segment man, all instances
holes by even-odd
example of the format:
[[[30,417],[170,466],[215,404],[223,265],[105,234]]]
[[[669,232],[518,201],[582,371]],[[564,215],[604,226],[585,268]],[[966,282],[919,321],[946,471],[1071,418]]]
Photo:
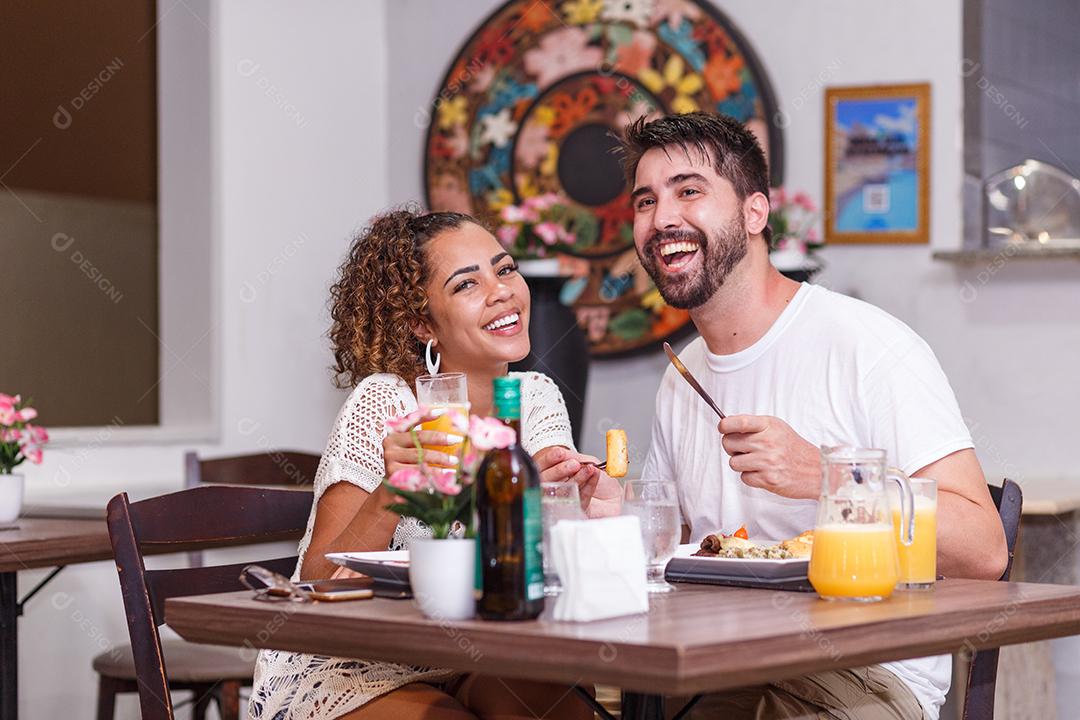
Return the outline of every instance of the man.
[[[652,445],[643,475],[677,480],[685,543],[745,525],[752,537],[786,539],[814,526],[820,486],[819,446],[842,444],[886,449],[891,462],[910,475],[938,480],[938,571],[947,576],[995,579],[1003,572],[1007,555],[1003,531],[954,395],[930,348],[909,327],[875,307],[816,286],[796,283],[778,274],[768,259],[768,172],[763,154],[753,135],[731,117],[696,112],[628,126],[623,146],[634,211],[634,237],[639,258],[669,305],[689,310],[700,336],[680,357],[728,416],[716,426],[714,414],[670,367],[657,394]],[[850,718],[937,718],[950,683],[951,658],[943,656],[819,674],[707,698],[712,717]]]

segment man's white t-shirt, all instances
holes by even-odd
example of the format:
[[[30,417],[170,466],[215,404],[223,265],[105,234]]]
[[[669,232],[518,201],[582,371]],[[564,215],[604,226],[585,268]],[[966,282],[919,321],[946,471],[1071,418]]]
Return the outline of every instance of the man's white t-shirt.
[[[928,345],[905,324],[874,306],[817,286],[803,284],[767,333],[750,347],[730,355],[712,355],[701,338],[691,342],[679,357],[727,415],[765,415],[779,417],[814,446],[842,445],[886,449],[889,463],[910,474],[954,452],[974,446],[947,379]],[[716,415],[672,368],[667,369],[658,391],[651,446],[642,477],[676,480],[683,523],[689,526],[691,543],[719,531],[730,533],[745,524],[751,538],[786,539],[815,526],[817,501],[786,498],[742,483],[721,444]],[[947,655],[883,664],[910,687],[931,720],[936,720],[951,682],[951,658]]]

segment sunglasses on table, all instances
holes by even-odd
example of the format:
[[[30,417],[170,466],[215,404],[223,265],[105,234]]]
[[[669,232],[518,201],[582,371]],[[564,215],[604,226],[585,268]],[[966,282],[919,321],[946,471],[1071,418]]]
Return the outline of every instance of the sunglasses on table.
[[[327,579],[296,583],[278,573],[258,565],[248,565],[241,571],[240,580],[244,586],[255,592],[254,599],[265,601],[322,602],[370,599],[375,596],[392,599],[406,599],[412,596],[408,588],[379,582],[373,578],[364,576]]]
[[[306,602],[313,602],[312,592],[299,587],[288,578],[276,572],[258,565],[248,565],[242,569],[239,578],[240,582],[255,593],[253,597],[257,600],[275,602],[283,601]]]

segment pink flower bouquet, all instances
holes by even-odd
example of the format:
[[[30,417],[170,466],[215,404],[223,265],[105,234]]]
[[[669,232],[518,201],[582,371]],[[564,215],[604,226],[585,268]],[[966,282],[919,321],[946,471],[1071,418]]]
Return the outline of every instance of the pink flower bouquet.
[[[465,529],[466,536],[471,536],[474,506],[474,480],[483,453],[493,448],[505,448],[514,441],[514,431],[496,419],[470,416],[454,410],[444,411],[421,407],[414,412],[387,420],[387,427],[393,432],[409,432],[419,453],[419,465],[397,470],[384,481],[388,488],[399,498],[399,502],[390,504],[385,508],[403,516],[416,518],[431,528],[434,538],[448,538],[456,523]],[[425,462],[425,451],[418,438],[421,424],[437,417],[439,412],[450,412],[453,429],[464,437],[461,456],[456,468],[433,467]]]
[[[0,474],[10,474],[15,468],[27,460],[38,465],[42,462],[42,447],[50,440],[45,428],[29,422],[37,417],[37,411],[22,401],[20,395],[10,396],[0,392]]]
[[[768,223],[772,233],[772,250],[785,249],[792,243],[805,255],[812,256],[813,251],[824,245],[816,227],[819,215],[818,210],[811,198],[805,192],[787,193],[784,188],[772,188],[770,192],[770,211]]]
[[[549,193],[527,198],[519,205],[506,205],[500,212],[501,225],[496,229],[496,236],[513,257],[520,259],[542,258],[574,249],[580,238],[574,231],[582,220],[557,194]]]

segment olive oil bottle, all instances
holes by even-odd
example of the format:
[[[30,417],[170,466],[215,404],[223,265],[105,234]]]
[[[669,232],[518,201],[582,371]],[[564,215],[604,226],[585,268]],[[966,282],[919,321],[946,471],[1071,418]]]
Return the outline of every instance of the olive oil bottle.
[[[476,491],[482,593],[477,605],[477,612],[482,618],[492,620],[525,620],[537,617],[544,609],[542,554],[542,528],[539,472],[531,457],[520,445],[520,379],[505,376],[494,378],[494,411],[496,416],[515,431],[515,441],[508,448],[490,450],[479,468]]]

